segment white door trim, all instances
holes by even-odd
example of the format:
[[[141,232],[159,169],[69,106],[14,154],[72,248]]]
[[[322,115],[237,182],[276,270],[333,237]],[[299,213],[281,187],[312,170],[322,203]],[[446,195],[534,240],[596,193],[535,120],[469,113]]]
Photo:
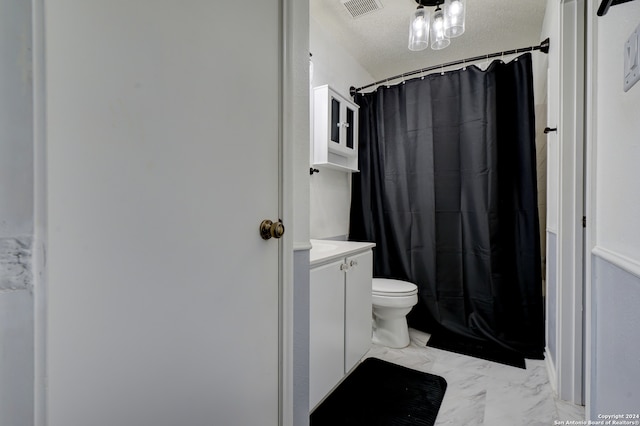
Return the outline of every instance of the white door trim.
[[[280,59],[281,63],[280,78],[280,117],[279,190],[280,216],[288,228],[280,242],[279,292],[280,352],[279,359],[280,371],[279,424],[285,426],[294,426],[294,399],[293,346],[294,278],[293,244],[294,204],[292,194],[294,194],[294,142],[293,119],[297,101],[294,96],[295,81],[292,77],[298,60],[293,49],[295,35],[293,19],[294,0],[280,0],[281,38]]]
[[[559,179],[558,267],[557,317],[558,321],[556,370],[557,376],[557,390],[560,398],[578,404],[583,404],[583,354],[584,350],[583,328],[584,242],[582,222],[584,211],[584,161],[584,29],[585,4],[584,0],[562,0],[560,10],[560,66],[560,102],[558,132],[560,174]]]
[[[585,80],[585,154],[586,158],[585,165],[585,210],[587,217],[587,225],[585,235],[585,274],[584,278],[585,284],[585,311],[584,382],[584,403],[587,420],[591,409],[592,353],[593,338],[592,315],[596,315],[592,308],[592,261],[591,252],[596,246],[596,205],[597,200],[596,189],[596,147],[594,142],[596,133],[596,115],[597,49],[597,26],[596,3],[587,1],[585,44],[586,48],[585,67],[586,71]]]

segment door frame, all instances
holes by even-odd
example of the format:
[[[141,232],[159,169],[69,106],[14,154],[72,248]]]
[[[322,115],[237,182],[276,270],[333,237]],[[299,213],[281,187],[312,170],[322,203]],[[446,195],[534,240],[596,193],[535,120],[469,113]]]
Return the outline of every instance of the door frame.
[[[291,112],[306,102],[294,96],[295,81],[291,77],[297,67],[296,63],[306,64],[308,60],[293,49],[296,33],[309,30],[293,22],[295,0],[279,0],[280,32],[279,60],[280,64],[279,99],[279,135],[278,170],[279,216],[289,227],[289,232],[280,240],[278,256],[279,261],[278,270],[278,324],[279,334],[278,409],[279,425],[294,426],[294,403],[293,384],[295,379],[293,369],[293,245],[294,203],[292,197],[295,177],[294,168],[294,124]],[[47,291],[48,285],[46,264],[47,236],[47,181],[46,117],[45,110],[46,101],[45,24],[45,0],[32,0],[32,39],[34,122],[34,251],[33,255],[34,301],[34,426],[47,426]]]
[[[586,14],[585,49],[585,141],[585,210],[587,217],[587,226],[585,232],[585,245],[584,257],[585,261],[584,298],[585,314],[584,339],[584,394],[585,418],[590,419],[592,395],[591,388],[592,379],[595,375],[592,357],[596,355],[593,348],[595,325],[594,326],[595,310],[593,305],[592,268],[592,251],[596,246],[596,213],[597,209],[596,178],[596,150],[595,139],[596,135],[597,73],[597,17],[596,12],[597,4],[593,2],[587,2]]]
[[[584,161],[585,157],[585,112],[584,108],[585,92],[585,16],[586,6],[584,0],[562,0],[559,9],[559,116],[558,128],[559,160],[558,234],[557,329],[556,389],[560,398],[580,405],[584,404],[584,366],[585,280],[589,273],[585,269],[585,238],[583,225],[585,193]]]
[[[294,172],[295,124],[293,118],[297,116],[293,112],[300,108],[301,100],[295,96],[296,81],[293,77],[297,63],[307,63],[307,57],[301,58],[299,54],[293,47],[299,27],[295,22],[295,0],[280,0],[280,99],[279,112],[280,151],[278,156],[279,178],[279,215],[288,226],[289,231],[281,241],[279,248],[279,341],[279,424],[286,426],[295,426],[294,414],[296,410],[295,404],[294,385],[296,378],[294,374],[294,280],[294,224],[297,220],[294,210],[295,196],[294,181],[296,176]],[[305,30],[308,34],[308,24]]]

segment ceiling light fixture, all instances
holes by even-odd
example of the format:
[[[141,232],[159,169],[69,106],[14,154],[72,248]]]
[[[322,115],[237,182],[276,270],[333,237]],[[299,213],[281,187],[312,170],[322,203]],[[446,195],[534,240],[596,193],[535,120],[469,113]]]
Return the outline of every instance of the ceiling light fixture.
[[[408,48],[413,51],[418,51],[426,49],[429,45],[429,33],[431,33],[431,48],[435,50],[439,50],[447,47],[450,43],[450,38],[458,37],[464,33],[465,27],[466,0],[415,0],[418,5],[417,9],[412,13],[410,23]],[[433,15],[424,7],[435,7]],[[444,11],[440,6],[444,4]]]

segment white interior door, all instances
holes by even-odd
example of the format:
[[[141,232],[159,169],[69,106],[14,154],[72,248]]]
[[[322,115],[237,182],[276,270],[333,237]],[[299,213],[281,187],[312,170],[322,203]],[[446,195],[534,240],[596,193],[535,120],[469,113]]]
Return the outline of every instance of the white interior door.
[[[279,401],[278,242],[261,240],[257,229],[261,220],[278,218],[280,10],[279,0],[263,0],[253,3],[189,0],[64,0],[45,4],[48,217],[47,420],[49,426],[277,425]]]

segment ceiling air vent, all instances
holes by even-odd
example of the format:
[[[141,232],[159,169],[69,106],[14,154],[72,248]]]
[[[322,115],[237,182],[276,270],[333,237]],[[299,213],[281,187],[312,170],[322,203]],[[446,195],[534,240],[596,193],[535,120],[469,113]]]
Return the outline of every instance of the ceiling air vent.
[[[382,9],[383,6],[380,0],[341,0],[343,4],[349,13],[353,18],[357,18],[380,9]]]

